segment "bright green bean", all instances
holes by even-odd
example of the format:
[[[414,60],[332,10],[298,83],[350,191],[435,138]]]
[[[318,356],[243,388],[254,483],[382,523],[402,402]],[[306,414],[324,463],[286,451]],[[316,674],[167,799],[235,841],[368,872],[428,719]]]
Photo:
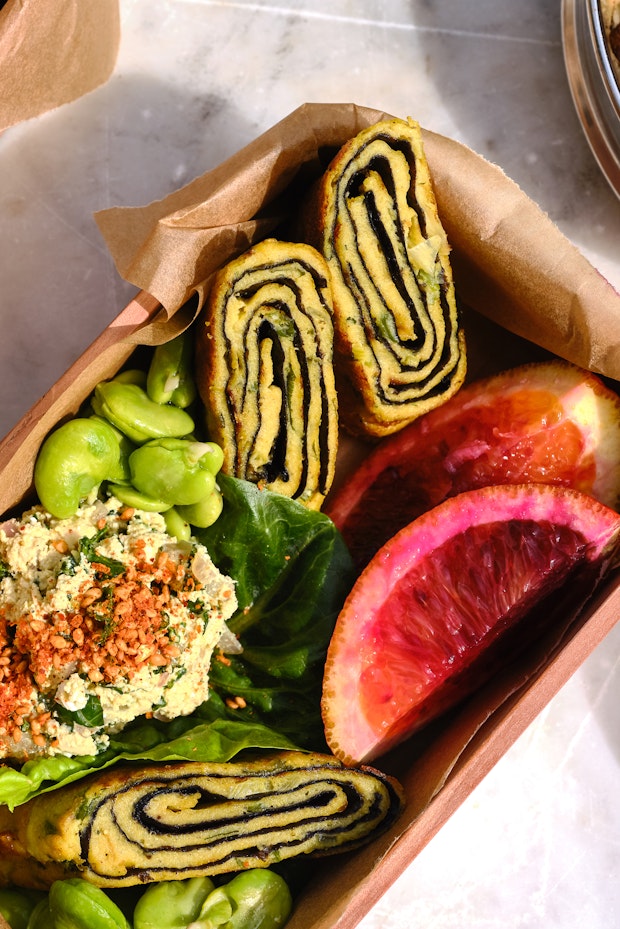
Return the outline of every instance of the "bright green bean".
[[[199,917],[186,929],[280,929],[287,921],[292,910],[292,897],[288,886],[282,877],[273,871],[260,869],[253,869],[237,875],[229,882],[213,891],[204,902]]]
[[[130,929],[130,925],[120,909],[102,889],[78,877],[54,882],[49,890],[49,903],[54,929]]]
[[[167,881],[150,885],[137,902],[133,917],[134,929],[184,929],[197,918],[205,900],[214,888],[213,882],[206,877],[174,881]]]
[[[148,496],[166,501],[173,505],[190,505],[196,503],[210,494],[215,486],[215,478],[212,469],[213,449],[218,447],[213,444],[174,438],[164,438],[148,442],[136,449],[129,458],[129,465],[132,483],[135,488]]]
[[[182,516],[174,506],[164,512],[164,517],[168,534],[174,537],[179,541],[188,541],[191,537],[191,526]]]
[[[0,888],[0,912],[12,929],[27,929],[32,912],[42,898],[42,894],[36,891],[28,891],[15,888]]]
[[[96,386],[92,399],[93,411],[106,419],[138,445],[155,438],[188,436],[194,429],[194,421],[186,411],[171,405],[157,403],[150,399],[146,391],[137,384],[113,380],[102,382]]]
[[[136,384],[146,389],[147,377],[146,372],[141,369],[127,369],[116,374],[113,379],[115,382]]]
[[[66,518],[75,514],[81,502],[85,498],[105,480],[122,481],[129,478],[128,455],[130,449],[125,438],[107,422],[95,417],[71,419],[54,431],[45,439],[36,459],[34,473],[35,488],[40,501],[47,510],[58,518]]]
[[[184,333],[166,343],[156,347],[148,370],[146,390],[150,398],[159,404],[170,404],[185,409],[193,403],[197,393],[193,377],[193,367],[192,363],[193,345],[189,337]]]
[[[207,528],[215,523],[222,511],[223,507],[223,498],[221,493],[216,486],[211,493],[196,504],[184,506],[177,506],[176,509],[181,518],[197,528]]]
[[[191,929],[221,929],[229,924],[233,913],[233,902],[227,893],[224,887],[219,887],[212,892],[204,903],[197,920],[190,924]]]
[[[209,450],[205,463],[207,468],[215,475],[221,470],[224,460],[224,452],[220,445],[214,442],[208,442]]]
[[[116,498],[127,506],[143,510],[149,512],[157,512],[164,513],[171,508],[171,503],[150,497],[142,493],[128,483],[110,483],[107,487],[108,493]]]
[[[50,908],[48,895],[46,894],[44,898],[37,903],[31,913],[26,929],[54,929],[54,924]]]

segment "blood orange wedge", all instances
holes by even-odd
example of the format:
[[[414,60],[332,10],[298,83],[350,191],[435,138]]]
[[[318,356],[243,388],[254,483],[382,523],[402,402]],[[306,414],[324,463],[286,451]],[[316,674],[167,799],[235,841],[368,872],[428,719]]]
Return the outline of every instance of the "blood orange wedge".
[[[350,764],[374,759],[464,698],[558,618],[573,617],[597,585],[619,547],[620,516],[588,495],[553,485],[527,484],[492,486],[469,491],[448,499],[401,530],[378,552],[356,582],[339,615],[328,651],[323,684],[322,709],[327,741],[333,753]]]
[[[469,489],[491,484],[541,482],[571,487],[591,494],[610,507],[617,508],[620,498],[620,398],[595,375],[560,360],[525,365],[467,386],[440,407],[378,445],[324,508],[341,531],[359,569],[365,565],[382,544],[404,525],[448,497]]]

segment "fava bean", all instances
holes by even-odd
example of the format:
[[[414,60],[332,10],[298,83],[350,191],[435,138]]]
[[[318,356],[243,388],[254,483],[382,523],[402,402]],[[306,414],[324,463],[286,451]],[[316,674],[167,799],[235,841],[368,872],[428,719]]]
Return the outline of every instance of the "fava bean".
[[[224,460],[224,453],[221,446],[214,442],[206,442],[209,448],[205,463],[209,470],[215,475],[221,470]]]
[[[37,903],[30,916],[26,929],[54,929],[54,924],[50,908],[48,895],[46,894],[44,898]]]
[[[215,477],[212,469],[214,460],[219,461],[219,447],[213,444],[174,438],[162,438],[145,443],[134,451],[129,458],[129,465],[132,484],[136,489],[150,497],[167,501],[172,505],[189,505],[197,503],[209,495],[215,489]]]
[[[142,369],[127,369],[116,374],[113,379],[115,382],[136,384],[146,389],[147,375]]]
[[[34,480],[37,494],[44,507],[57,518],[67,518],[75,514],[81,502],[85,498],[105,480],[122,481],[129,479],[128,455],[131,448],[126,439],[113,426],[97,417],[70,419],[49,435],[43,442],[35,463]]]
[[[134,929],[186,929],[189,923],[196,919],[206,898],[214,889],[214,884],[208,877],[174,881],[167,881],[150,885],[137,902],[133,917]]]
[[[42,898],[41,893],[10,888],[1,888],[0,893],[0,912],[12,929],[28,929],[30,917],[37,904]]]
[[[168,534],[174,537],[179,541],[188,541],[191,537],[191,526],[182,516],[174,506],[163,513]]]
[[[138,445],[155,438],[188,436],[194,429],[194,421],[186,411],[174,406],[154,402],[140,385],[116,380],[102,382],[96,386],[91,402],[94,412],[106,419]]]
[[[110,483],[107,488],[109,494],[115,497],[127,506],[143,510],[149,512],[157,512],[164,513],[171,508],[171,503],[150,497],[140,492],[130,484]]]
[[[181,518],[197,528],[207,528],[215,523],[222,511],[223,507],[223,498],[217,486],[207,497],[195,504],[184,506],[177,506],[176,509]]]
[[[52,919],[53,929],[131,929],[128,921],[120,909],[102,889],[80,878],[73,878],[54,882],[49,890],[49,906]]]
[[[197,393],[193,377],[192,364],[193,347],[189,338],[185,333],[155,348],[148,372],[146,389],[150,399],[161,404],[170,404],[185,409],[193,403]]]
[[[288,886],[282,877],[273,871],[260,869],[253,869],[237,875],[229,882],[213,891],[205,900],[198,918],[187,927],[187,929],[278,929],[286,923],[292,910],[292,897]]]

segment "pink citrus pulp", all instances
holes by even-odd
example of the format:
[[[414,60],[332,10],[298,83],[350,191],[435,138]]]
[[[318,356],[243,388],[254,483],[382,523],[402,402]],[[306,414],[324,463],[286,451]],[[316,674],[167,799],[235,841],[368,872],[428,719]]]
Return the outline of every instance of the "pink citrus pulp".
[[[550,484],[496,485],[469,491],[448,499],[403,528],[375,555],[355,584],[340,613],[328,652],[323,683],[322,709],[327,741],[334,754],[349,763],[367,762],[391,748],[472,692],[498,665],[488,654],[501,642],[510,641],[509,658],[515,641],[520,649],[559,613],[578,609],[597,584],[619,543],[620,515],[586,494]],[[519,638],[509,639],[513,629],[518,628]]]
[[[403,526],[447,498],[470,489],[491,484],[541,482],[570,487],[592,495],[608,506],[617,509],[620,499],[620,398],[596,376],[559,359],[522,366],[467,386],[440,407],[380,443],[326,504],[324,509],[340,530],[360,570],[383,544]]]

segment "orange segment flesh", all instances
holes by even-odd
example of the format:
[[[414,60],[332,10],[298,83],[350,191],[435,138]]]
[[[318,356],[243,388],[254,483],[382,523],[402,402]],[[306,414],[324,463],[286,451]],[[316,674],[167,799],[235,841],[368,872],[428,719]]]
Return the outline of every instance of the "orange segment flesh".
[[[557,360],[526,365],[468,386],[441,407],[384,441],[373,451],[337,494],[327,501],[326,510],[342,533],[360,569],[382,545],[403,526],[448,497],[476,487],[507,483],[544,482],[573,488],[592,495],[610,507],[617,508],[620,500],[620,399],[595,376],[565,362]]]
[[[565,610],[575,590],[575,607],[596,584],[620,536],[620,516],[590,496],[564,488],[541,484],[493,486],[469,491],[449,499],[404,528],[378,552],[357,581],[340,614],[329,649],[324,678],[322,707],[327,739],[333,753],[347,761],[357,763],[377,757],[470,693],[484,678],[480,667],[491,648],[518,626],[520,634],[528,614],[543,622],[551,621],[557,600]]]

